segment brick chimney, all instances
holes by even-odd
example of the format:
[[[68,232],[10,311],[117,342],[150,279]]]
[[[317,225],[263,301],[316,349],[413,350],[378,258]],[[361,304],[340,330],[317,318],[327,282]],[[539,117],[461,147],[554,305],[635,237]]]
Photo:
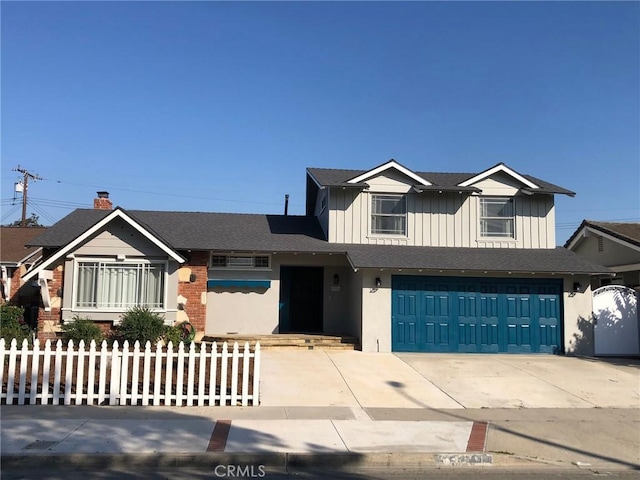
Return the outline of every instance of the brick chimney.
[[[111,201],[109,198],[109,192],[103,191],[97,191],[97,198],[94,199],[94,209],[105,210],[112,210],[113,206]]]

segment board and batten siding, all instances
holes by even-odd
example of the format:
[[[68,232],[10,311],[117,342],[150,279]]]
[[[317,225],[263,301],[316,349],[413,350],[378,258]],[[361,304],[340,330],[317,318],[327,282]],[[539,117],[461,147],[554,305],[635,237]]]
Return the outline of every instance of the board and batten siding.
[[[554,200],[552,195],[526,195],[518,193],[518,188],[502,178],[484,180],[478,184],[485,196],[513,196],[515,200],[515,220],[516,238],[506,240],[481,238],[479,220],[480,207],[479,196],[452,192],[439,193],[435,192],[413,193],[409,185],[386,175],[379,183],[380,176],[368,182],[371,188],[367,191],[335,188],[331,190],[329,205],[329,243],[371,244],[447,247],[510,248],[555,248],[555,219]],[[407,236],[383,236],[370,234],[371,195],[380,193],[397,194],[407,193]]]

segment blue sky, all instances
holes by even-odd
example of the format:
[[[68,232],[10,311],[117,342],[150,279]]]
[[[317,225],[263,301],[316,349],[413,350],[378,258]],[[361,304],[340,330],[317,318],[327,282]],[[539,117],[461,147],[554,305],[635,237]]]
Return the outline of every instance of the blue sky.
[[[414,171],[480,172],[499,162],[577,192],[576,198],[556,197],[557,243],[562,244],[583,219],[640,221],[640,4],[636,2],[41,2],[1,2],[2,157],[2,224],[20,219],[19,197],[14,203],[14,184],[20,175],[12,170],[19,164],[44,179],[30,184],[28,214],[35,213],[46,226],[78,207],[91,208],[96,190],[108,190],[115,205],[130,209],[282,213],[285,194],[291,194],[290,214],[304,214],[305,167],[369,169],[393,158]]]

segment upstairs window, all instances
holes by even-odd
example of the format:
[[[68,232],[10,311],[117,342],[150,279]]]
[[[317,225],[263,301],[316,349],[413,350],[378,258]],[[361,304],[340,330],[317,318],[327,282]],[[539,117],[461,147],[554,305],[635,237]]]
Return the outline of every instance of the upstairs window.
[[[494,198],[486,197],[480,199],[480,229],[482,237],[511,238],[515,238],[515,222],[513,198]]]
[[[166,264],[142,262],[137,263],[127,262],[111,262],[91,261],[78,263],[77,272],[77,282],[75,300],[75,306],[79,309],[116,310],[125,310],[138,306],[154,309],[165,309],[165,288]]]
[[[371,234],[388,235],[407,235],[406,221],[407,217],[406,196],[402,195],[372,195],[372,207],[371,230]]]
[[[223,255],[215,254],[211,256],[211,268],[247,269],[266,269],[270,268],[270,257],[267,255],[246,255],[224,254]]]

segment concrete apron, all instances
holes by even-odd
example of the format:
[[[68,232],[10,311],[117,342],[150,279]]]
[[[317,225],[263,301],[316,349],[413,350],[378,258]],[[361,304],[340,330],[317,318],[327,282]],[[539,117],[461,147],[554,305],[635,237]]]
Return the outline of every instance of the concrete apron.
[[[428,408],[443,409],[466,408],[633,408],[640,406],[640,385],[637,368],[620,368],[602,361],[550,355],[400,354],[349,351],[264,351],[263,356],[261,390],[261,406],[345,406],[367,408]]]

